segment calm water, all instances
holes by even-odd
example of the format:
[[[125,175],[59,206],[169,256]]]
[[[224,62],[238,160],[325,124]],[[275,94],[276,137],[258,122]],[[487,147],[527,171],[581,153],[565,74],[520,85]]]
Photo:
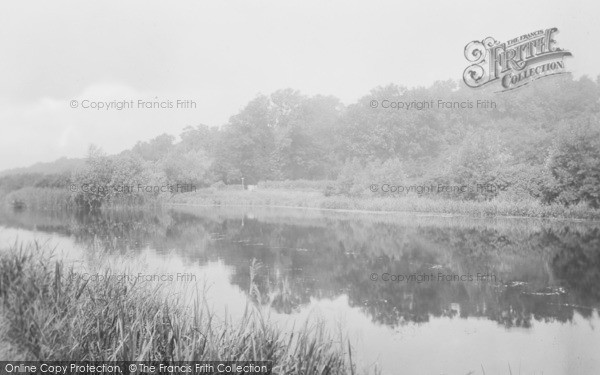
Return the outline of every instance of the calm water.
[[[0,246],[35,239],[48,244],[91,275],[100,263],[124,268],[123,274],[162,277],[164,286],[187,301],[187,293],[200,289],[206,290],[208,301],[219,315],[240,316],[249,297],[251,274],[258,289],[251,294],[277,324],[289,331],[304,324],[323,324],[337,340],[350,340],[361,368],[379,368],[385,374],[505,374],[600,374],[600,229],[597,224],[546,222],[531,220],[479,220],[466,218],[326,213],[312,210],[188,208],[157,211],[111,211],[95,215],[60,212],[0,211]],[[161,282],[150,278],[146,282]]]

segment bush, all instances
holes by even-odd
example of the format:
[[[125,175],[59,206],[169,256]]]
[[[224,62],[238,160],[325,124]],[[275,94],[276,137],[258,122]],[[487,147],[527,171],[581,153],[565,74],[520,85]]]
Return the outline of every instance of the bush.
[[[475,200],[479,201],[492,199],[497,196],[499,192],[505,189],[510,185],[507,166],[511,161],[512,157],[507,151],[499,134],[486,131],[479,131],[466,136],[461,145],[454,150],[450,157],[447,169],[441,176],[433,178],[428,184],[454,186],[467,186],[468,190],[458,197],[453,193],[445,193],[446,197],[452,197],[467,200]]]
[[[127,153],[110,158],[97,148],[91,147],[86,162],[86,167],[82,170],[75,173],[72,179],[79,192],[75,198],[77,205],[92,209],[98,208],[103,204],[113,201],[125,204],[133,203],[138,204],[144,202],[148,197],[159,194],[138,190],[138,184],[146,186],[153,185],[163,185],[164,178],[153,176],[146,163],[137,154]]]
[[[161,161],[160,166],[167,180],[172,184],[178,183],[185,184],[192,184],[200,186],[207,186],[214,179],[209,171],[212,160],[206,156],[206,153],[202,151],[186,151],[178,150],[170,153]]]
[[[337,195],[341,195],[358,197],[367,194],[373,194],[369,189],[369,185],[376,184],[380,185],[386,183],[393,185],[401,184],[406,178],[402,164],[398,159],[389,159],[383,162],[376,160],[368,162],[364,165],[358,159],[354,159],[345,163],[336,181],[326,186],[324,193],[326,196]]]
[[[592,118],[575,123],[567,127],[560,133],[547,161],[547,167],[554,180],[554,184],[546,189],[545,196],[548,201],[555,201],[568,206],[582,202],[587,202],[591,207],[596,208],[600,207],[600,126],[598,118]]]

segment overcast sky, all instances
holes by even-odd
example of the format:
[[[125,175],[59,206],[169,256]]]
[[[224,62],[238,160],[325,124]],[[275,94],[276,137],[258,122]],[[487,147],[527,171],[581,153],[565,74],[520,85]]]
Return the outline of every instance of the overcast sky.
[[[309,95],[320,94],[337,96],[347,104],[366,94],[374,87],[391,83],[409,86],[428,85],[437,80],[460,79],[467,64],[462,51],[468,42],[490,36],[503,41],[540,29],[559,27],[558,46],[570,50],[575,56],[567,60],[567,69],[577,76],[586,74],[595,78],[600,74],[600,1],[594,0],[577,2],[512,0],[485,2],[479,0],[457,1],[276,1],[103,1],[94,3],[79,1],[4,1],[0,8],[0,170],[53,160],[63,156],[82,157],[91,142],[114,154],[164,132],[176,135],[187,125],[221,125],[259,93],[268,94],[278,89],[290,87]],[[99,99],[103,100],[154,99],[163,100],[191,99],[197,102],[197,109],[101,111],[69,108],[71,100]]]

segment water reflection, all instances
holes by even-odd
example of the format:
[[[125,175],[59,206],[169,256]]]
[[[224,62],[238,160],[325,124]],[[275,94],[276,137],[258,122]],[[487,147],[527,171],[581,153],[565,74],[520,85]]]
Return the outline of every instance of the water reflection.
[[[1,212],[0,225],[67,235],[83,246],[99,243],[110,253],[125,254],[149,248],[177,254],[188,262],[203,264],[217,260],[233,269],[230,282],[244,291],[249,291],[251,265],[254,259],[260,261],[254,280],[258,288],[257,299],[278,313],[291,314],[309,304],[312,299],[347,297],[349,306],[359,308],[374,322],[393,327],[411,322],[424,323],[435,317],[483,317],[507,327],[531,327],[533,320],[569,322],[576,312],[583,317],[590,317],[600,300],[600,229],[593,225],[574,224],[504,223],[450,219],[418,218],[400,219],[381,216],[369,219],[307,212],[282,214],[278,211],[255,213],[210,209],[149,211],[135,210],[109,211],[94,215],[63,212]],[[372,281],[369,275],[439,275],[474,275],[479,274],[495,275],[496,281],[462,281],[396,282]]]

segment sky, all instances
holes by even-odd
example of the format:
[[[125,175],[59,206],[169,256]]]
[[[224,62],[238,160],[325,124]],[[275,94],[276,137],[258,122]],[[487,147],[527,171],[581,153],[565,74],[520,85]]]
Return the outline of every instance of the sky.
[[[600,73],[600,21],[600,2],[592,0],[574,2],[558,1],[450,1],[445,0],[410,2],[391,1],[255,0],[216,1],[90,1],[3,1],[0,9],[0,170],[66,157],[84,157],[89,144],[96,144],[109,153],[116,153],[164,133],[179,135],[184,127],[202,124],[217,126],[224,124],[258,94],[269,94],[279,89],[294,88],[307,95],[334,95],[348,105],[378,86],[393,83],[409,87],[430,85],[437,80],[460,79],[468,63],[463,55],[466,43],[489,36],[505,41],[536,30],[557,27],[557,45],[574,53],[565,67],[577,77],[587,75],[595,79]],[[136,109],[102,110],[82,107],[85,102],[134,100]],[[159,102],[193,100],[197,108],[137,108],[138,100]]]

